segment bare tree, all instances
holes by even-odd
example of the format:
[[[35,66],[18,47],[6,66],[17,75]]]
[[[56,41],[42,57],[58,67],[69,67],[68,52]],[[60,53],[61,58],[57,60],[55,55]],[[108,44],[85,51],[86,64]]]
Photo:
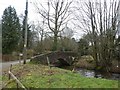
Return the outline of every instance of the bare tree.
[[[47,10],[44,6],[43,8],[43,5],[39,3],[42,8],[41,10],[39,6],[37,2],[37,4],[34,4],[39,14],[43,16],[47,21],[48,28],[49,28],[54,35],[54,41],[53,50],[57,50],[58,35],[64,28],[61,27],[65,24],[65,23],[69,21],[68,19],[70,15],[69,10],[70,6],[72,2],[71,0],[70,2],[67,0],[48,0],[47,5]]]
[[[84,30],[84,31],[88,33],[88,36],[90,33],[90,37],[89,37],[92,47],[92,54],[96,62],[97,66],[100,64],[104,67],[108,66],[109,67],[113,58],[115,46],[115,40],[116,36],[117,28],[119,21],[117,20],[118,14],[120,3],[120,1],[118,0],[111,0],[111,2],[107,3],[106,4],[106,0],[103,1],[103,2],[100,0],[98,1],[100,2],[92,0],[94,1],[90,1],[83,3],[83,6],[85,7],[77,7],[77,10],[81,13],[78,15],[76,15],[76,20],[80,22],[79,26],[78,24],[77,26]],[[80,15],[81,17],[78,16]],[[92,38],[91,36],[92,33]]]
[[[43,40],[45,36],[45,32],[46,34],[45,30],[46,26],[45,25],[45,20],[46,19],[42,18],[44,20],[40,21],[42,22],[38,21],[35,27],[35,29],[37,33],[38,37],[37,42],[39,43],[37,43],[39,47],[36,47],[39,49],[36,51],[43,52]]]

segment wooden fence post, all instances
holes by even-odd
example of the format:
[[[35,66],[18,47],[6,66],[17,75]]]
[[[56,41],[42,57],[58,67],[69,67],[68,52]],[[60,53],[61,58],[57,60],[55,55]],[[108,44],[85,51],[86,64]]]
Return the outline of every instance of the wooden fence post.
[[[21,52],[19,55],[19,64],[21,64],[21,60],[23,55]]]
[[[19,90],[19,86],[17,82],[16,84],[17,88],[17,90]]]
[[[20,84],[18,85],[22,87],[20,88],[24,88],[22,89],[27,90],[25,87],[26,86],[22,86],[24,85],[16,78],[18,77],[14,77],[16,76],[11,72],[10,71],[8,72],[11,76],[16,82],[16,83]]]
[[[9,68],[10,73],[12,68],[12,63]],[[9,81],[11,76],[9,73]]]
[[[47,62],[50,69],[51,67],[50,66],[50,62],[48,57],[47,58]]]
[[[75,64],[74,62],[72,72],[75,72]],[[72,59],[73,63],[75,60],[75,58],[73,56]]]
[[[19,54],[19,63],[21,66],[21,58]]]
[[[25,89],[23,90],[28,90],[24,87],[26,86],[22,86],[24,85],[16,78],[18,77],[14,77],[16,76],[11,72],[12,67],[12,63],[11,65],[8,72],[9,76],[9,81],[12,76],[13,80],[15,80],[17,86],[17,90],[19,89],[19,86],[21,86],[21,88]]]

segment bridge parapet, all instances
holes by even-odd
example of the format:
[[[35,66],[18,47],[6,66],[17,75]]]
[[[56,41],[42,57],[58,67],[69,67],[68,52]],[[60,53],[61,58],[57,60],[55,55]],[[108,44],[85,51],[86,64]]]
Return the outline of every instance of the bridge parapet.
[[[43,64],[47,64],[48,63],[47,60],[47,56],[49,59],[50,64],[54,64],[54,65],[59,63],[60,64],[72,65],[75,60],[76,57],[77,59],[78,55],[78,54],[74,52],[50,52],[52,53],[42,54],[43,55],[38,55],[30,60],[32,61],[35,62],[33,61]]]

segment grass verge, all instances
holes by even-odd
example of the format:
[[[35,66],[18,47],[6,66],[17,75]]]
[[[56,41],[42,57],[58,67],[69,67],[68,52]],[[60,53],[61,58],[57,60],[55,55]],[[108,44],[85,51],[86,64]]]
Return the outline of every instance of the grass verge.
[[[90,78],[84,77],[77,73],[74,73],[70,71],[54,67],[53,66],[50,70],[50,68],[46,66],[38,64],[32,64],[28,63],[30,64],[20,65],[13,66],[12,71],[14,74],[23,84],[24,85],[28,88],[118,88],[118,81],[116,80],[108,80],[104,79]],[[7,88],[16,88],[16,85],[13,81],[11,84],[7,85]],[[5,73],[3,73],[5,78],[6,75],[6,77],[9,76]],[[4,82],[6,79],[3,80],[3,81]]]

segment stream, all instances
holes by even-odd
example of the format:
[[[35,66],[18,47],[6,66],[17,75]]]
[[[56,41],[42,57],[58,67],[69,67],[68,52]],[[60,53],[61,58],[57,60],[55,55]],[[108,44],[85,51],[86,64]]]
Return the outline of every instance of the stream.
[[[98,78],[102,78],[114,80],[120,80],[120,74],[116,73],[109,73],[97,71],[93,70],[89,70],[81,68],[77,68],[76,71],[82,75],[86,77],[91,77]]]
[[[89,70],[82,68],[76,68],[75,70],[76,72],[81,74],[83,76],[93,78],[103,78],[113,80],[120,80],[120,74],[116,73],[109,73],[97,71],[93,70]],[[72,67],[70,66],[61,67],[64,69],[71,70],[72,70]]]

